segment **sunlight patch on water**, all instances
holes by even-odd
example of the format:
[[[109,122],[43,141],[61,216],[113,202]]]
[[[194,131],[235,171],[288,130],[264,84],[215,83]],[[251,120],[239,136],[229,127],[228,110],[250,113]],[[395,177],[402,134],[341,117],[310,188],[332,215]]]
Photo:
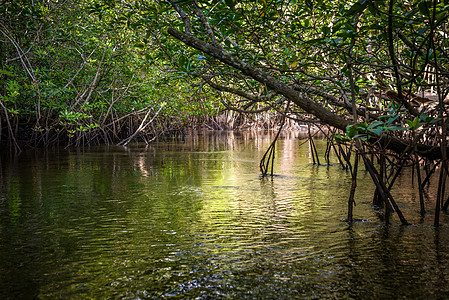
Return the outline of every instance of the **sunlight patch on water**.
[[[437,230],[431,226],[432,214],[422,217],[417,212],[417,199],[408,180],[400,180],[400,189],[392,191],[413,226],[401,226],[396,216],[392,216],[392,225],[386,226],[382,218],[383,210],[371,205],[374,188],[368,176],[362,171],[356,195],[355,220],[351,228],[344,222],[351,175],[334,163],[329,166],[313,166],[307,147],[294,139],[278,141],[274,177],[260,177],[258,162],[271,139],[239,140],[234,135],[232,140],[207,137],[180,143],[158,143],[149,148],[129,148],[124,152],[69,152],[21,160],[3,165],[3,184],[0,198],[0,298],[10,299],[99,298],[182,298],[211,299],[274,298],[278,299],[307,298],[362,298],[367,295],[377,298],[418,298],[424,295],[431,299],[449,292],[449,233],[446,225]],[[324,151],[325,143],[317,140],[318,151]],[[442,223],[449,224],[448,215],[442,212]],[[432,212],[431,202],[428,198],[427,208]]]

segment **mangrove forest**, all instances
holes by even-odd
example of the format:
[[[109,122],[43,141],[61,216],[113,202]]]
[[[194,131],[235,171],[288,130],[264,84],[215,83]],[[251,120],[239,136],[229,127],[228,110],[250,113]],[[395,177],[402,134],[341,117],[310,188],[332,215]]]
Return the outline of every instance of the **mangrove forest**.
[[[0,286],[0,296],[28,299],[76,298],[159,299],[167,297],[204,299],[303,298],[390,298],[395,297],[440,299],[448,290],[449,272],[440,265],[449,263],[449,250],[442,246],[448,219],[449,195],[449,2],[445,0],[96,0],[0,0],[0,259],[12,251],[21,254],[0,268],[11,280]],[[436,256],[422,265],[410,263],[418,261],[428,245]],[[404,274],[411,277],[417,269],[415,290]],[[361,238],[373,234],[374,246]]]

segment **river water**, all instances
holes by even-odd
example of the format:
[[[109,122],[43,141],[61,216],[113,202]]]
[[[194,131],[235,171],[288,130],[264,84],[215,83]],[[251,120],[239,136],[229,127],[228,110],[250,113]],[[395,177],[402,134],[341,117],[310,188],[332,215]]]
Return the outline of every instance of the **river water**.
[[[426,200],[428,214],[420,217],[418,198],[408,173],[400,177],[393,192],[411,226],[401,226],[397,216],[393,216],[391,225],[386,226],[382,220],[382,210],[371,205],[374,188],[367,173],[360,171],[356,197],[355,222],[351,228],[344,221],[350,185],[350,174],[340,168],[334,156],[330,165],[313,166],[308,144],[292,133],[283,137],[277,144],[274,178],[260,178],[259,161],[273,138],[271,134],[259,134],[223,132],[190,135],[183,141],[160,142],[147,146],[134,144],[127,148],[111,146],[24,152],[19,157],[1,155],[0,228],[0,299],[307,299],[443,299],[449,297],[449,219],[447,213],[442,215],[440,229],[433,228],[433,194],[430,188]],[[325,142],[316,140],[318,151],[324,153]]]

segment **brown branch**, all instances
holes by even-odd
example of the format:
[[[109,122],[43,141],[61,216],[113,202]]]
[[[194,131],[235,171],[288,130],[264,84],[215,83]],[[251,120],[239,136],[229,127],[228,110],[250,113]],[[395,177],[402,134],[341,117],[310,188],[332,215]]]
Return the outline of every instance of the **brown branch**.
[[[250,100],[254,102],[265,102],[271,100],[276,94],[277,93],[271,92],[265,96],[264,95],[260,96],[247,93],[241,90],[217,84],[211,81],[210,78],[204,77],[203,76],[203,80],[210,86],[214,89],[224,92],[227,92],[244,98]]]
[[[402,86],[400,72],[399,74],[398,62],[395,55],[395,51],[393,41],[394,38],[393,33],[393,6],[394,0],[390,0],[389,4],[388,21],[387,34],[388,32],[388,49],[391,60],[392,61],[393,69],[396,81],[396,88],[397,90],[399,103],[401,103],[411,114],[415,116],[419,116],[418,110],[411,105],[403,96],[402,91]]]
[[[203,13],[198,4],[196,0],[194,0],[193,3],[195,10],[196,14],[200,19],[209,36],[210,39],[213,46],[221,48],[221,46],[216,39],[216,38],[211,27],[210,26],[209,22],[208,22],[206,17]]]
[[[152,108],[149,109],[143,120],[140,125],[137,129],[132,135],[118,143],[117,145],[120,145],[125,146],[139,133],[144,130],[147,126],[151,124],[161,111],[162,109],[165,105],[163,102],[159,109],[153,116],[149,122],[145,124],[145,122],[149,115],[152,109]]]
[[[269,75],[265,72],[258,68],[233,56],[221,48],[215,47],[191,35],[180,32],[173,28],[169,28],[168,33],[182,42],[204,53],[209,55],[230,66],[240,71],[244,74],[265,85],[269,88],[291,101],[306,112],[311,114],[318,118],[324,123],[341,130],[345,131],[347,126],[351,124],[350,121],[330,111],[318,103],[312,101],[307,97],[303,95],[282,81]],[[386,144],[388,148],[399,153],[406,152],[411,141],[401,139],[390,135],[382,134],[381,136],[370,140],[370,142],[381,142]],[[431,145],[417,144],[417,151],[421,156],[433,159],[438,159],[442,156],[440,148]]]
[[[333,95],[323,92],[318,89],[311,86],[298,84],[296,84],[292,86],[296,90],[301,92],[315,95],[319,96],[328,101],[333,105],[344,108],[350,113],[352,113],[352,104],[350,103],[346,103],[345,101],[341,101],[340,99]],[[357,114],[362,116],[366,116],[368,114],[370,118],[375,119],[377,119],[378,115],[367,112],[369,110],[363,107],[360,107],[355,109],[357,109]]]
[[[192,34],[191,25],[190,21],[186,14],[182,9],[176,2],[172,0],[168,0],[168,1],[173,7],[176,11],[180,17],[184,25],[184,29],[187,34]]]
[[[244,114],[255,114],[265,112],[272,108],[271,106],[266,106],[262,108],[257,110],[253,110],[241,109],[228,105],[227,103],[222,100],[220,102],[224,105],[227,110],[229,110]]]
[[[6,122],[8,127],[9,133],[9,135],[13,142],[14,146],[16,152],[21,152],[21,149],[19,145],[16,140],[9,118],[8,111],[6,107],[3,103],[4,102],[0,101],[0,105],[3,109],[5,114]],[[1,99],[1,94],[0,97]]]
[[[213,46],[191,35],[180,32],[173,28],[169,28],[168,33],[188,45],[209,55],[234,68],[239,70],[244,74],[267,86],[268,87],[287,98],[307,112],[313,114],[324,122],[334,127],[344,130],[350,123],[349,121],[333,113],[317,103],[302,95],[281,81],[267,74],[260,69],[233,56],[224,50]]]

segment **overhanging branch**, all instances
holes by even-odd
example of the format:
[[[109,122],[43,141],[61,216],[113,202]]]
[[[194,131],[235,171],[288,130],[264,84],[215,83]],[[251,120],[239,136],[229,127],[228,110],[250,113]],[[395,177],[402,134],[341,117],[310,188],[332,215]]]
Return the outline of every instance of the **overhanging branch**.
[[[325,123],[344,131],[351,122],[333,113],[317,103],[312,101],[281,81],[267,74],[260,69],[233,56],[224,50],[225,49],[215,47],[201,40],[190,34],[183,33],[173,28],[169,28],[168,33],[184,43],[211,56],[232,67],[239,70],[244,74],[265,85],[279,94],[283,95],[285,97],[307,112],[316,116]]]
[[[317,117],[324,123],[341,130],[345,131],[347,126],[351,124],[350,121],[330,111],[318,103],[312,101],[285,83],[270,75],[258,68],[238,58],[233,56],[220,47],[218,48],[201,40],[190,34],[183,33],[175,29],[170,27],[168,33],[185,44],[213,57],[226,64],[240,71],[244,74],[265,85],[277,93],[283,96],[305,111]],[[372,142],[380,142],[388,147],[388,149],[401,153],[407,150],[410,144],[410,140],[405,140],[392,136],[383,133],[380,137],[371,139]],[[441,151],[441,147],[434,145],[417,144],[416,151],[419,155],[432,159],[440,159],[442,156]]]

